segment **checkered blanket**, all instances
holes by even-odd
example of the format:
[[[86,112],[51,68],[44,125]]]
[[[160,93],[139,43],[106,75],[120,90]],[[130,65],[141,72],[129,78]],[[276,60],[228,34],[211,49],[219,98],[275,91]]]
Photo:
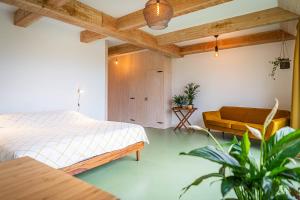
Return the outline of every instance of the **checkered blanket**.
[[[101,154],[124,148],[132,144],[143,141],[149,144],[144,128],[138,125],[118,122],[103,121],[99,121],[92,119],[77,112],[69,111],[59,111],[57,112],[31,113],[10,114],[0,115],[0,161],[9,160],[21,157],[28,156],[55,168],[62,168]]]

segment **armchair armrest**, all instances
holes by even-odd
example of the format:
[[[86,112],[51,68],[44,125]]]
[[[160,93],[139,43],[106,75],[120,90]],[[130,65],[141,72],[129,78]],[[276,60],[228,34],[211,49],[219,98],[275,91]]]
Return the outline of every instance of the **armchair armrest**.
[[[203,120],[206,127],[207,127],[207,120],[216,120],[221,119],[221,115],[219,111],[207,111],[209,112],[204,112],[202,113],[203,117]]]
[[[273,135],[280,129],[284,127],[289,125],[290,119],[288,118],[279,118],[277,119],[273,119],[272,121],[268,127],[266,131],[266,139],[268,139]]]
[[[221,119],[221,115],[219,111],[210,111],[206,112],[203,112],[203,118],[206,120],[217,119]]]

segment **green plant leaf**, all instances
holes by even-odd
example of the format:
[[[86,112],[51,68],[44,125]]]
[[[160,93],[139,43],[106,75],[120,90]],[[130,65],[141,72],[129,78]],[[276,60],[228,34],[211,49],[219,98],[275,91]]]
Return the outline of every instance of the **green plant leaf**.
[[[289,169],[284,171],[285,172],[280,173],[281,176],[285,176],[284,177],[289,179],[292,180],[299,182],[300,182],[300,167],[296,167],[298,168]]]
[[[251,176],[254,177],[258,174],[259,174],[259,168],[255,159],[251,154],[248,155],[249,167],[250,165],[249,171]]]
[[[229,176],[229,177],[224,178],[221,184],[221,192],[223,197],[225,197],[228,193],[229,192],[235,187],[239,186],[240,185],[240,181],[237,177],[233,176]]]
[[[268,164],[267,167],[270,168],[275,168],[275,167],[280,165],[284,162],[286,158],[294,158],[299,154],[300,150],[300,130],[298,130],[285,136],[274,145],[270,150],[270,151],[267,156],[268,160]]]
[[[268,157],[274,156],[273,155],[278,153],[282,150],[289,147],[294,144],[297,144],[299,142],[300,138],[300,130],[298,130],[282,137],[272,148],[268,155]]]
[[[207,146],[205,147],[199,148],[191,151],[188,153],[180,153],[180,155],[187,155],[192,156],[201,157],[214,162],[224,165],[232,167],[240,167],[240,165],[236,159],[231,156],[227,153],[221,151],[212,146]]]
[[[268,152],[270,152],[270,151],[276,143],[280,141],[284,136],[288,135],[293,132],[295,132],[295,129],[293,129],[289,127],[284,127],[286,128],[283,128],[279,130],[273,135],[272,135],[266,143],[267,143]]]
[[[271,172],[267,175],[271,177],[276,176],[281,173],[287,170],[288,170],[288,168],[281,166],[280,166],[276,168],[271,171]]]
[[[217,173],[211,173],[200,177],[195,180],[189,185],[187,187],[183,188],[183,191],[179,198],[181,198],[183,194],[185,194],[190,188],[190,187],[199,185],[200,184],[206,179],[214,177],[224,177],[221,174]]]
[[[242,154],[242,156],[244,160],[247,160],[251,145],[248,134],[248,132],[246,132],[243,136],[243,138],[241,142]]]
[[[270,195],[272,191],[273,186],[273,182],[271,178],[269,177],[264,177],[262,183],[262,187],[264,191],[264,196],[270,196]]]
[[[219,174],[223,174],[221,175],[225,176],[226,168],[226,166],[222,166],[219,170]]]

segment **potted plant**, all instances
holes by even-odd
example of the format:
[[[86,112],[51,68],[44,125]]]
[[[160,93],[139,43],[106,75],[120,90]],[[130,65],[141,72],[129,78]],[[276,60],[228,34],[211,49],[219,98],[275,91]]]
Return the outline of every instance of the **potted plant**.
[[[296,131],[290,128],[282,129],[265,141],[265,130],[268,127],[277,111],[278,105],[278,100],[265,121],[262,133],[256,128],[248,127],[249,131],[260,140],[260,160],[257,162],[250,152],[251,143],[249,139],[248,132],[245,133],[240,142],[236,137],[229,145],[228,151],[215,139],[209,131],[205,130],[215,142],[217,146],[208,146],[195,149],[187,153],[181,153],[181,155],[186,155],[200,157],[211,161],[220,164],[221,166],[218,172],[208,174],[198,178],[191,184],[183,189],[183,193],[189,190],[191,186],[195,186],[200,184],[206,179],[216,177],[221,181],[221,192],[225,200],[226,196],[232,189],[235,193],[237,198],[227,198],[227,199],[250,200],[278,200],[299,199],[299,190],[297,186],[300,182],[300,167],[296,165],[295,157],[300,153],[300,130]]]
[[[290,68],[290,64],[291,60],[289,58],[277,57],[274,61],[270,61],[270,62],[273,66],[272,73],[271,71],[270,75],[275,81],[275,78],[276,72],[278,68],[283,69],[288,69]]]
[[[173,102],[177,107],[181,107],[186,106],[188,101],[186,96],[184,95],[176,95],[174,96],[173,97]]]
[[[191,109],[193,108],[193,102],[195,98],[199,92],[198,87],[199,89],[200,85],[194,83],[190,83],[186,85],[185,88],[184,92],[187,98],[188,102],[188,108]]]

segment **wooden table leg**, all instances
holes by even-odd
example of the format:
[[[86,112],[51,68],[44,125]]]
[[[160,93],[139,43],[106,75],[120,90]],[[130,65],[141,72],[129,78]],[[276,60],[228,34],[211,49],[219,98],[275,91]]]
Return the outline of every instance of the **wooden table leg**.
[[[194,110],[189,110],[185,116],[184,117],[182,121],[182,125],[187,129],[188,129],[186,125],[184,124],[187,123],[190,125],[191,125],[189,121],[188,120],[191,116],[193,114]]]
[[[192,114],[191,111],[188,111],[185,115],[182,113],[183,112],[179,110],[178,112],[181,114],[182,118],[176,113],[176,114],[180,121],[177,127],[175,128],[177,129],[181,129],[182,127],[186,127],[184,128],[188,129],[186,125],[185,124],[187,121],[189,125],[191,125],[188,121],[188,119],[191,115]]]
[[[191,126],[191,122],[190,124],[189,119],[192,115],[197,109],[195,109],[187,110],[186,108],[187,112],[185,115],[180,109],[177,110],[173,109],[173,110],[175,114],[179,120],[179,122],[177,126],[175,127],[174,131],[178,130],[176,129],[181,129],[183,127],[187,129],[188,129],[187,125],[186,125],[187,123],[190,127]]]
[[[189,112],[185,115],[181,112],[183,111],[179,111],[184,119],[191,111],[187,111]],[[189,121],[187,119],[187,123],[190,125],[191,125]],[[188,119],[190,117],[189,115]]]
[[[179,113],[181,113],[182,117],[181,119],[180,117],[180,123],[178,125],[180,130],[183,126],[184,127],[187,129],[187,125],[186,127],[185,123],[188,112],[185,116],[179,109]]]
[[[181,128],[181,123],[182,119],[181,118],[177,113],[177,111],[174,111],[175,115],[176,115],[180,122],[179,123],[174,130],[175,132],[176,130]]]

